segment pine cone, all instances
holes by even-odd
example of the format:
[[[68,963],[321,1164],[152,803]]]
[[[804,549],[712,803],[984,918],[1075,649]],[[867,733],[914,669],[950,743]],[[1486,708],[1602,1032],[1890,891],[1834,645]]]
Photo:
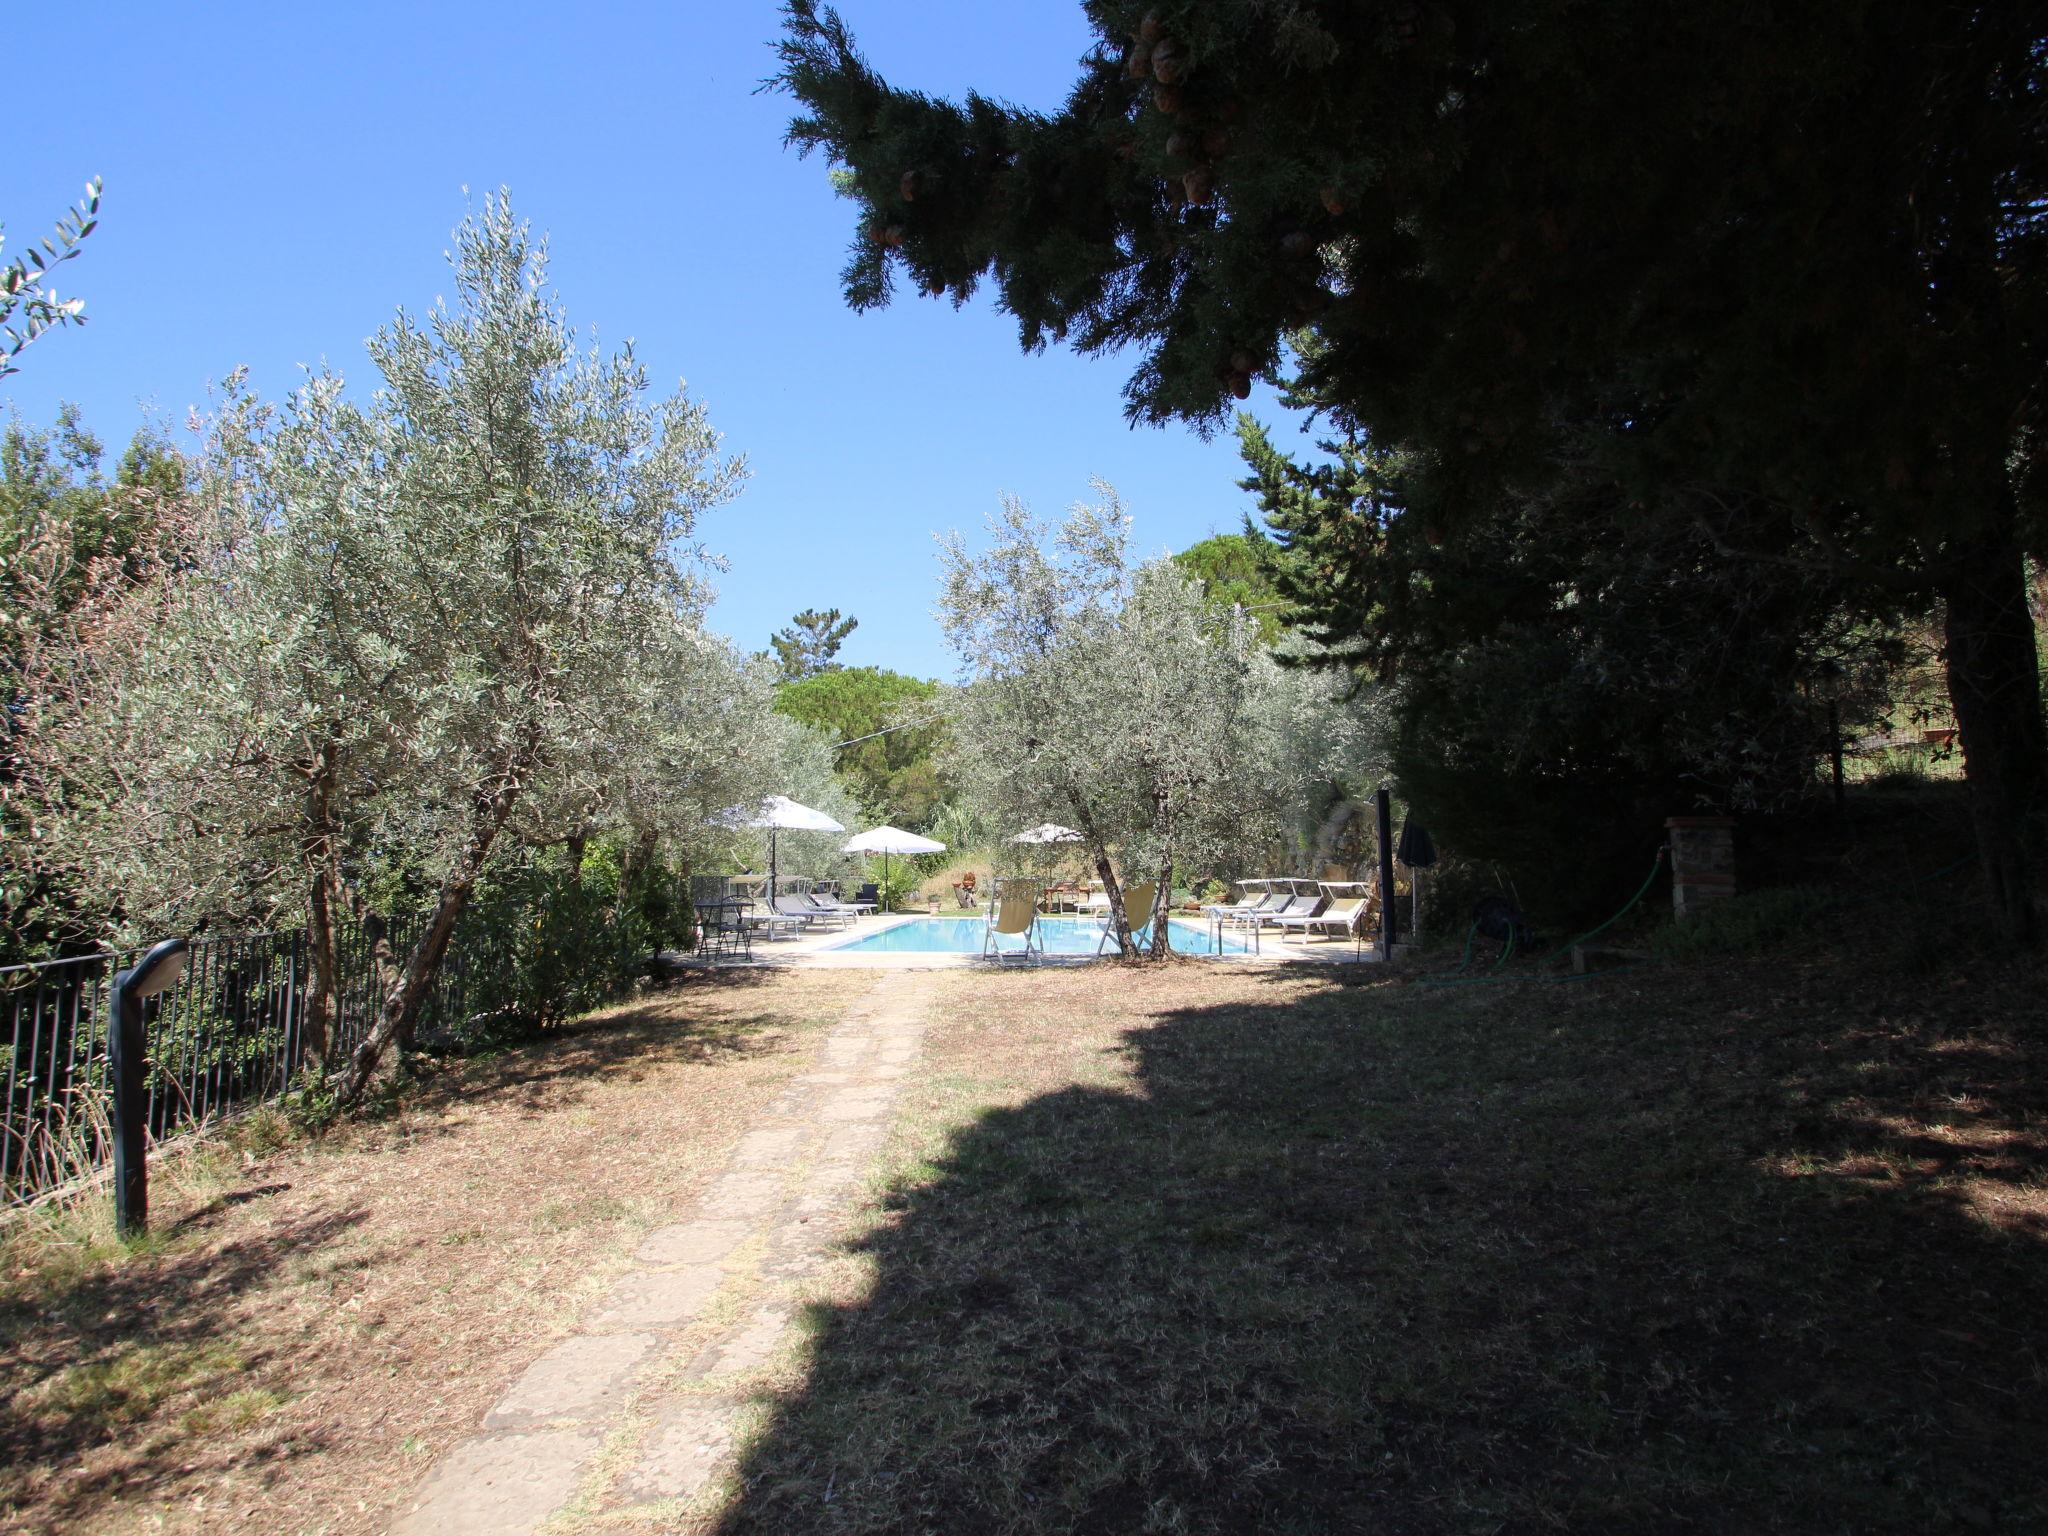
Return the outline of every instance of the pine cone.
[[[1146,13],[1139,25],[1137,36],[1145,44],[1156,44],[1164,35],[1164,24],[1156,11]]]
[[[1186,57],[1179,44],[1170,37],[1158,42],[1152,50],[1151,61],[1154,78],[1163,84],[1172,85],[1185,74]]]
[[[1213,177],[1208,167],[1197,165],[1183,175],[1182,184],[1188,201],[1193,204],[1202,205],[1210,201],[1213,190]]]
[[[1320,190],[1320,200],[1326,212],[1333,216],[1339,216],[1345,211],[1346,205],[1342,194],[1334,187],[1326,186]]]
[[[922,186],[922,173],[915,168],[903,172],[899,182],[899,193],[904,202],[914,202]]]

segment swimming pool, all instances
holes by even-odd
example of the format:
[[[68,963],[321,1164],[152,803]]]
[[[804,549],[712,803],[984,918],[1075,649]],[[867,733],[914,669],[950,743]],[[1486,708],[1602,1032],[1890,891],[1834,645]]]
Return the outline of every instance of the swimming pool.
[[[871,932],[830,947],[833,952],[957,954],[982,954],[986,924],[983,915],[915,918],[881,931]],[[1101,937],[1100,921],[1093,917],[1042,916],[1037,927],[1045,953],[1055,955],[1093,955]],[[1211,955],[1214,940],[1205,921],[1170,919],[1173,947],[1183,954]],[[1022,953],[1022,938],[1000,934],[996,940],[1003,954]],[[1237,935],[1226,934],[1223,941],[1225,954],[1247,954],[1249,946]]]

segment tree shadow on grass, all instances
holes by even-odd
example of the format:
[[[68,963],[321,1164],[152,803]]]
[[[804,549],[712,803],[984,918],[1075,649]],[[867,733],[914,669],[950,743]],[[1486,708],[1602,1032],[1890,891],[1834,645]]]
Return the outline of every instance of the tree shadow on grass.
[[[2048,1286],[2040,1213],[2044,1115],[2039,1054],[2009,1034],[1850,1015],[1841,993],[1759,1009],[1711,973],[1695,993],[1620,989],[1448,1000],[1398,986],[1318,988],[1306,1000],[1170,1010],[1125,1033],[1135,1092],[1073,1086],[982,1117],[957,1134],[929,1180],[900,1188],[862,1247],[879,1267],[871,1297],[818,1315],[808,1382],[774,1407],[722,1532],[1906,1531],[2044,1528],[2048,1503],[2038,1449],[2048,1438],[2042,1345]],[[1962,1094],[1973,1153],[1913,1117]]]
[[[220,1403],[253,1381],[278,1375],[268,1367],[293,1353],[297,1340],[288,1330],[251,1340],[234,1303],[288,1266],[311,1264],[362,1223],[366,1214],[359,1206],[276,1223],[255,1236],[93,1268],[52,1287],[0,1301],[0,1470],[0,1512],[23,1491],[16,1477],[40,1482],[32,1502],[40,1530],[64,1531],[117,1502],[147,1497],[196,1453],[192,1444],[175,1436],[167,1443],[150,1421],[162,1403],[190,1400],[192,1416],[220,1412]],[[319,1450],[318,1436],[307,1435],[263,1450],[265,1457],[289,1460]],[[64,1479],[60,1472],[91,1454],[93,1477]]]

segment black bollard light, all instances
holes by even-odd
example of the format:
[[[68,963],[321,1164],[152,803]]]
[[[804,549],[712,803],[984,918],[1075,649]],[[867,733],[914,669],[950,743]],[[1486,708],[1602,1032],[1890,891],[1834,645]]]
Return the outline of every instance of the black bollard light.
[[[108,1048],[110,1073],[113,1083],[113,1158],[117,1233],[124,1238],[141,1236],[147,1229],[146,1124],[146,1056],[141,1001],[175,985],[185,969],[188,941],[181,938],[163,941],[152,947],[135,966],[114,976],[110,989]]]
[[[1379,948],[1383,959],[1390,959],[1398,936],[1398,925],[1394,895],[1394,848],[1392,832],[1390,791],[1381,787],[1374,794],[1377,848],[1381,896],[1382,925]]]

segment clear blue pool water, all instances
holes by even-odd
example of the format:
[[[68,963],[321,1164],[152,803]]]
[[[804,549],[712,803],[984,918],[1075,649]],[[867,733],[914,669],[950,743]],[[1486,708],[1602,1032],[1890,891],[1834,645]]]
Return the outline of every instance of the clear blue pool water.
[[[914,918],[886,930],[868,933],[831,947],[835,952],[980,954],[983,950],[985,918],[976,914],[951,917]],[[1101,933],[1099,919],[1061,915],[1041,918],[1037,928],[1046,954],[1095,954]],[[1212,937],[1205,922],[1171,920],[1173,944],[1180,953],[1206,955],[1212,953]],[[997,944],[1004,953],[1022,953],[1023,938],[999,934]],[[1237,936],[1225,935],[1224,953],[1243,954],[1249,947]]]

